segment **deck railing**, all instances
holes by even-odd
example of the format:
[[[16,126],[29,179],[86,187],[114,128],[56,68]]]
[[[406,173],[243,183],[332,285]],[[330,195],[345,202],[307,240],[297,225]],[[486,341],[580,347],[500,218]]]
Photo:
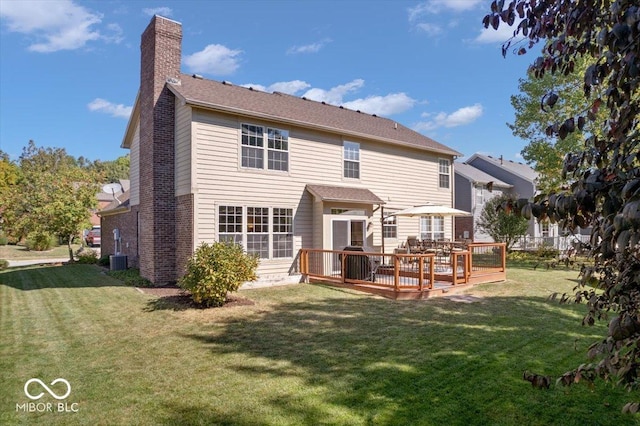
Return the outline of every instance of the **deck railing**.
[[[467,250],[453,250],[445,254],[423,253],[407,254],[403,253],[383,254],[376,252],[369,252],[309,249],[300,249],[300,272],[308,280],[345,284],[352,284],[387,289],[391,291],[418,290],[431,290],[437,285],[457,285],[471,282],[475,275],[499,274],[498,278],[503,276],[506,269],[505,244],[479,243],[469,245]]]

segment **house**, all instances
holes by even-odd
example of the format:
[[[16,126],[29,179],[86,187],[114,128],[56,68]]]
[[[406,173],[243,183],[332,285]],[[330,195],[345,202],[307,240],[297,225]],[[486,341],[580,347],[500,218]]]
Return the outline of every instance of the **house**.
[[[454,167],[455,169],[455,207],[459,209],[472,213],[472,216],[464,217],[456,217],[455,224],[456,237],[459,239],[470,239],[476,242],[489,242],[493,241],[492,237],[481,230],[475,228],[475,224],[479,218],[483,210],[486,203],[492,198],[512,191],[513,185],[506,183],[487,173],[468,164],[456,162]]]
[[[455,204],[457,208],[466,209],[474,213],[473,229],[468,222],[470,218],[456,218],[456,230],[459,235],[461,230],[469,232],[473,240],[480,241],[490,241],[491,238],[475,229],[475,220],[482,211],[482,205],[492,197],[506,192],[517,198],[532,199],[538,192],[536,182],[538,175],[532,168],[525,164],[491,156],[475,153],[463,163],[456,163],[455,168],[456,191]],[[547,238],[550,242],[560,234],[557,224],[552,224],[548,221],[539,221],[532,217],[526,234],[529,239]],[[487,190],[490,183],[493,191]]]
[[[104,210],[115,200],[121,197],[123,193],[129,190],[130,180],[126,179],[120,179],[118,183],[119,189],[109,193],[102,190],[96,195],[97,200],[97,204],[96,209],[92,209],[91,214],[90,221],[91,225],[100,225],[100,218],[98,212]],[[114,184],[114,188],[118,187]]]
[[[268,93],[180,72],[182,27],[180,23],[155,15],[141,37],[141,83],[134,107],[121,146],[130,150],[130,189],[127,199],[101,212],[105,254],[114,251],[114,245],[106,240],[114,228],[119,230],[121,252],[128,256],[130,266],[139,266],[141,275],[158,284],[175,281],[180,277],[191,254],[203,242],[234,241],[243,245],[246,251],[261,257],[258,273],[262,281],[296,279],[297,254],[301,248],[341,249],[348,245],[358,245],[380,251],[384,241],[386,249],[396,247],[410,235],[419,235],[422,220],[418,218],[397,218],[389,213],[428,201],[453,206],[453,162],[460,153],[389,119],[278,92]],[[442,218],[427,218],[431,227],[440,226],[446,237],[452,237],[453,222]]]

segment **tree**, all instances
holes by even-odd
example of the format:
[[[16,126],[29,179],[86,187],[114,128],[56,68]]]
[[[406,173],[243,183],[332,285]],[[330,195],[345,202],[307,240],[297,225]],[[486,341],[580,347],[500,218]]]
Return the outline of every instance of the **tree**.
[[[77,166],[74,158],[68,155],[64,149],[38,147],[31,140],[19,159],[20,177],[16,183],[9,186],[0,202],[0,208],[3,212],[4,226],[9,234],[18,240],[29,235],[40,237],[48,235],[64,238],[68,245],[70,261],[73,261],[72,240],[89,223],[90,209],[95,207],[98,188],[95,177],[87,170]]]
[[[509,251],[518,238],[526,233],[529,221],[520,216],[509,214],[500,206],[513,201],[513,197],[507,194],[503,194],[492,198],[486,202],[480,215],[476,222],[476,228],[491,236],[497,242],[502,242],[506,244],[507,251]]]
[[[129,174],[130,158],[128,154],[111,161],[103,161],[97,160],[88,166],[90,170],[103,176],[104,178],[104,182],[110,183],[117,182],[121,179],[129,179]]]
[[[566,182],[562,178],[562,165],[565,154],[579,150],[584,144],[584,140],[591,134],[603,134],[593,121],[586,121],[582,129],[569,134],[562,140],[558,140],[554,135],[547,132],[548,128],[554,124],[558,116],[573,116],[589,108],[589,103],[581,94],[583,83],[580,73],[585,71],[593,62],[586,57],[578,57],[572,74],[547,73],[541,78],[536,78],[532,70],[527,73],[527,78],[519,80],[519,93],[511,96],[511,103],[515,111],[514,123],[506,123],[514,135],[529,142],[521,152],[525,161],[533,167],[540,177],[537,183],[538,189],[544,192],[557,190]],[[558,99],[552,109],[540,107],[540,100],[550,93],[558,94]],[[604,109],[599,113],[604,119]]]
[[[591,345],[588,355],[594,361],[564,374],[560,381],[567,384],[582,380],[592,381],[598,377],[615,381],[632,389],[638,389],[640,381],[640,128],[638,119],[640,112],[640,10],[634,0],[514,0],[505,7],[504,0],[491,3],[491,11],[483,20],[484,26],[497,29],[502,22],[512,26],[520,18],[513,34],[524,36],[525,40],[516,51],[522,55],[542,40],[546,40],[542,55],[534,60],[530,70],[537,79],[553,73],[569,74],[576,71],[576,59],[586,57],[591,63],[582,74],[583,93],[589,107],[548,127],[546,131],[562,140],[589,121],[603,129],[602,135],[593,134],[586,138],[582,149],[566,156],[563,165],[563,176],[573,180],[570,189],[563,192],[542,194],[521,207],[512,202],[511,207],[521,214],[559,222],[565,228],[592,226],[591,249],[594,265],[583,267],[581,281],[574,294],[562,299],[586,303],[588,311],[583,320],[584,324],[594,324],[596,320],[609,319],[608,335]],[[552,93],[544,96],[540,103],[547,108],[554,107],[556,95]],[[511,46],[514,39],[503,45],[503,56]],[[639,404],[625,406],[628,411],[637,411]],[[605,119],[599,118],[598,113],[602,109],[606,110]]]

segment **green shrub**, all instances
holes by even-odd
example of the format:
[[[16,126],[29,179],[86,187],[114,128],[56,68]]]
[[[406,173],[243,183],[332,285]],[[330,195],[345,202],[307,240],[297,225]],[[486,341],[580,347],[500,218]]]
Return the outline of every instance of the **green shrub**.
[[[82,250],[77,253],[77,262],[83,264],[94,264],[98,263],[98,256],[96,252],[92,250]]]
[[[50,249],[57,243],[57,238],[52,236],[48,234],[38,232],[30,234],[27,239],[25,245],[28,250],[37,251],[45,251]]]
[[[218,242],[209,245],[205,243],[198,247],[187,263],[185,276],[179,280],[178,285],[191,293],[194,302],[207,306],[223,306],[228,292],[237,291],[241,284],[246,281],[252,281],[256,279],[256,271],[259,261],[257,257],[246,254],[240,245]]]
[[[7,235],[2,232],[0,232],[0,246],[3,246],[8,244],[9,240],[7,236]]]
[[[9,267],[9,263],[8,261],[4,259],[0,259],[0,270],[1,270],[5,269]]]
[[[559,250],[555,248],[552,246],[544,244],[544,245],[539,246],[536,251],[536,256],[540,257],[541,258],[553,258],[559,255]]]
[[[130,268],[131,269],[124,270],[110,271],[106,274],[121,281],[126,285],[137,287],[151,287],[154,285],[147,278],[141,277],[138,269]]]
[[[97,260],[97,264],[101,266],[108,267],[110,266],[110,258],[108,254],[107,255],[103,255]]]

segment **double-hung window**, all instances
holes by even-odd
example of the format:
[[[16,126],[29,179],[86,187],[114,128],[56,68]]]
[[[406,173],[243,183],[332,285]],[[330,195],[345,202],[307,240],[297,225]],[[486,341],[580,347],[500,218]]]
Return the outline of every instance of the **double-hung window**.
[[[445,235],[444,230],[444,217],[440,216],[426,216],[420,218],[420,238],[423,240],[430,240],[434,241],[443,240]]]
[[[252,207],[247,207],[247,230],[246,251],[250,254],[255,254],[262,258],[269,258],[269,215],[268,208]]]
[[[219,241],[224,242],[228,242],[242,244],[243,230],[243,220],[242,207],[236,206],[219,206],[219,224],[218,228],[219,236]]]
[[[443,188],[446,189],[450,188],[450,161],[447,159],[439,159],[439,188]]]
[[[387,214],[383,221],[383,238],[397,238],[397,221],[395,215],[391,216]]]
[[[279,129],[248,124],[242,124],[241,145],[241,164],[243,168],[258,169],[264,170],[264,169],[280,171],[288,171],[289,157],[289,138],[288,131]],[[267,160],[265,163],[265,156]]]
[[[273,208],[273,258],[280,258],[293,257],[293,210],[289,208]]]
[[[345,141],[343,145],[343,176],[347,178],[360,179],[360,144],[358,143]]]
[[[247,253],[256,255],[263,259],[293,257],[293,209],[289,208],[267,207],[219,206],[218,211],[218,237],[219,241],[231,242],[243,245]]]

